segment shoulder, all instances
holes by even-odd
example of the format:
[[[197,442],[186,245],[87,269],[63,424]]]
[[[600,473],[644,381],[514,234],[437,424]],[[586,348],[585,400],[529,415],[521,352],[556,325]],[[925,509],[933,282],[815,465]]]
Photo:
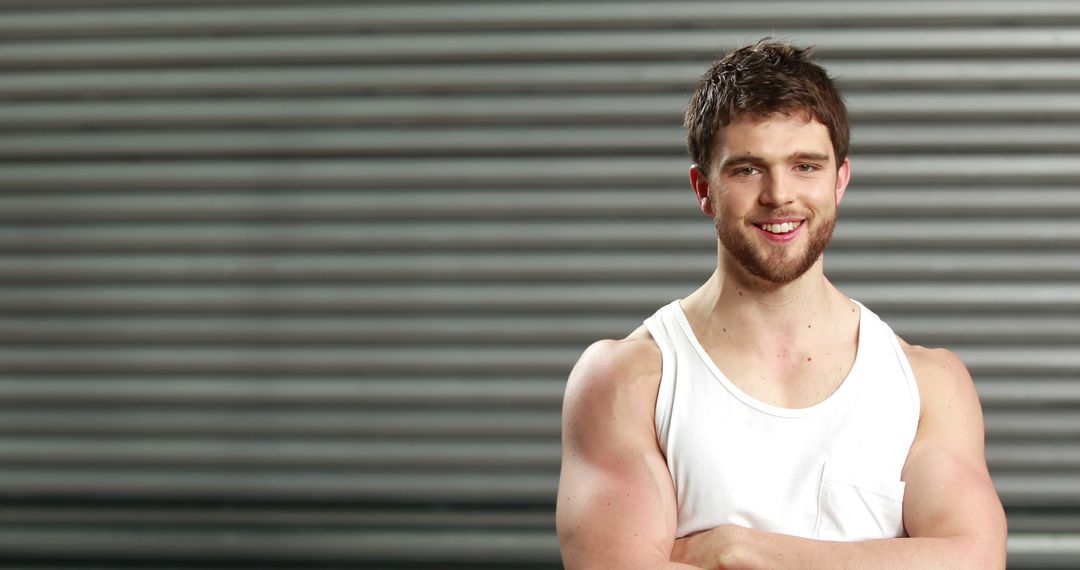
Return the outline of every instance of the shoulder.
[[[629,381],[639,381],[643,378],[659,374],[662,365],[660,349],[646,328],[642,326],[623,339],[618,340],[606,339],[595,342],[584,351],[571,373],[571,381],[598,383],[623,383]]]
[[[903,340],[899,339],[910,364],[919,388],[924,418],[928,413],[952,416],[958,419],[966,417],[981,425],[981,406],[974,382],[965,364],[954,352],[941,348],[930,348],[910,344]]]
[[[590,420],[607,417],[613,414],[636,416],[647,413],[651,417],[655,403],[662,367],[662,360],[659,348],[645,327],[641,327],[622,340],[601,340],[594,343],[585,350],[571,372],[567,384],[564,402],[564,420]]]
[[[971,378],[967,368],[959,357],[952,351],[942,348],[929,348],[918,345],[912,345],[901,338],[897,337],[904,352],[920,384],[924,381],[943,382],[970,382]]]

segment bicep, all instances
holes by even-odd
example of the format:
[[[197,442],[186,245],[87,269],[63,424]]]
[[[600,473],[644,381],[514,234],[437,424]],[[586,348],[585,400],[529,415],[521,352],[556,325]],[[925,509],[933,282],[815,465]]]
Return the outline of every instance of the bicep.
[[[668,560],[674,541],[674,506],[670,488],[665,489],[664,478],[668,478],[666,487],[671,487],[667,472],[660,472],[649,457],[633,457],[628,454],[616,462],[600,461],[580,457],[565,459],[560,479],[557,514],[557,526],[567,568],[632,567],[639,563]]]
[[[916,371],[921,376],[920,385],[924,409],[917,434],[904,469],[906,487],[904,503],[904,522],[910,536],[969,536],[973,539],[991,545],[1004,542],[1005,522],[1001,505],[988,472],[984,452],[984,427],[981,406],[972,381],[962,363],[952,353],[940,353],[928,361],[924,360]]]
[[[668,562],[674,539],[676,512],[673,486],[662,454],[658,447],[652,422],[649,383],[609,377],[620,370],[594,363],[579,364],[571,376],[563,411],[563,455],[557,506],[557,527],[564,560],[568,568],[643,567]]]

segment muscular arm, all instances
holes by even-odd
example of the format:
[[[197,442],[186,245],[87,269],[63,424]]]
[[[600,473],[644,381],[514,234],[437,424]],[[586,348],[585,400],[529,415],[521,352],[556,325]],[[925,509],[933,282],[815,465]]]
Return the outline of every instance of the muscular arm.
[[[660,353],[646,333],[637,332],[623,341],[602,341],[590,347],[575,367],[568,382],[563,409],[563,451],[557,510],[557,528],[565,568],[570,570],[600,568],[641,569],[694,568],[669,561],[675,535],[676,509],[673,485],[655,435],[653,414],[660,372]]]
[[[726,525],[677,542],[673,557],[708,568],[829,569],[841,568],[906,569],[992,569],[1005,567],[1006,520],[986,467],[982,412],[974,386],[964,366],[952,352],[904,346],[920,386],[923,407],[919,427],[902,474],[906,487],[903,508],[907,538],[874,540],[858,542],[834,542],[805,539]]]

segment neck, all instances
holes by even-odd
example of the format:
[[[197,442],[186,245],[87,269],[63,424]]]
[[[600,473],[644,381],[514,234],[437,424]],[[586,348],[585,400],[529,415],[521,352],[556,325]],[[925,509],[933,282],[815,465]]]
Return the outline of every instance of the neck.
[[[779,284],[768,282],[746,272],[740,267],[724,267],[735,263],[721,264],[707,282],[683,301],[683,308],[708,330],[717,327],[739,330],[741,339],[749,346],[797,346],[836,329],[838,323],[845,322],[843,317],[855,310],[855,305],[826,279],[820,258],[806,273],[789,283]]]

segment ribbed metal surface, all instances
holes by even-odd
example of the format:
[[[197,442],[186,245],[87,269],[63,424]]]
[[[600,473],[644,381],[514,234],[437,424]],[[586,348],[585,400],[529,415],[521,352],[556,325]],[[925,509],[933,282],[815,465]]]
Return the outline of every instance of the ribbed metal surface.
[[[407,568],[559,567],[553,524],[561,389],[572,362],[592,339],[623,335],[654,310],[706,278],[714,263],[713,229],[695,210],[686,182],[681,114],[693,82],[715,55],[764,35],[817,44],[820,60],[840,79],[853,115],[853,177],[827,267],[841,288],[879,312],[909,341],[953,347],[971,367],[986,409],[989,462],[1010,517],[1010,568],[1080,567],[1080,192],[1080,5],[1072,1],[836,2],[340,2],[125,0],[2,0],[0,21],[0,402],[0,565],[41,567],[299,567],[332,565]]]

